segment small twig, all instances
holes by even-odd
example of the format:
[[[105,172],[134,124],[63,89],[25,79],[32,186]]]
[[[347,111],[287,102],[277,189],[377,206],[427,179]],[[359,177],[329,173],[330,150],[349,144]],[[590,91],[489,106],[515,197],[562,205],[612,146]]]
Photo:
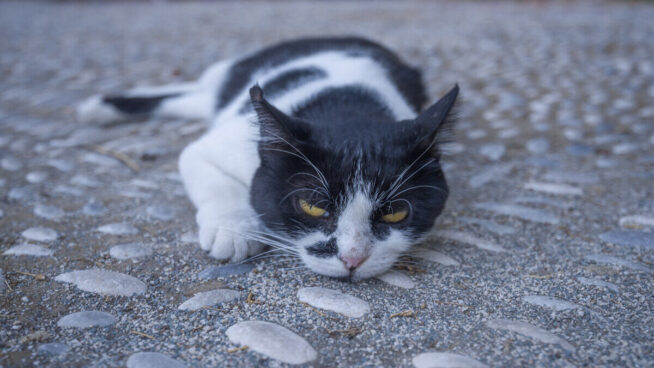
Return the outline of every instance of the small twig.
[[[472,308],[473,307],[463,304],[454,302],[444,301],[439,301],[437,300],[433,303],[444,305],[451,305],[468,308]]]
[[[553,277],[555,275],[551,274],[541,275],[530,274],[525,277],[528,277],[538,279],[549,279]]]
[[[416,315],[416,313],[414,311],[411,310],[400,312],[390,315],[389,319],[395,318],[398,317],[415,317]]]
[[[110,156],[118,160],[137,173],[139,170],[139,165],[127,155],[123,153],[109,150],[101,145],[91,145],[91,149],[96,152],[105,155]]]
[[[6,279],[5,277],[4,282],[11,292],[12,290],[13,292],[13,289],[9,283]]]
[[[229,349],[226,351],[229,353],[234,353],[242,351],[249,349],[249,346],[247,345],[245,345],[240,347]]]
[[[16,273],[33,277],[35,280],[40,281],[44,281],[48,278],[45,275],[41,274],[36,274],[28,272],[16,271],[15,271]]]
[[[133,330],[130,330],[130,333],[154,340],[156,338],[152,336],[145,333]]]
[[[344,335],[350,338],[354,337],[361,333],[363,329],[357,328],[347,328],[349,329],[337,330],[332,330],[326,329],[328,334],[331,336],[334,336],[340,334]]]
[[[255,299],[253,292],[250,291],[246,299],[246,303],[251,304],[263,304],[263,302]]]

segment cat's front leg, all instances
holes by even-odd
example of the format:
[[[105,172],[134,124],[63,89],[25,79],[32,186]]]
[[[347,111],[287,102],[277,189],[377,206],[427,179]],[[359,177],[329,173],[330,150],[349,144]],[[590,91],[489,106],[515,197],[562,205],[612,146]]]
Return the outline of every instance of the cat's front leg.
[[[229,259],[233,262],[239,262],[252,255],[259,253],[264,246],[255,240],[259,224],[258,220],[249,203],[249,185],[238,177],[230,167],[234,162],[229,156],[229,152],[221,152],[226,148],[224,142],[217,142],[216,132],[211,132],[188,146],[181,154],[179,163],[181,175],[190,198],[197,208],[196,218],[199,230],[199,242],[202,249],[207,250],[212,257],[220,259]]]

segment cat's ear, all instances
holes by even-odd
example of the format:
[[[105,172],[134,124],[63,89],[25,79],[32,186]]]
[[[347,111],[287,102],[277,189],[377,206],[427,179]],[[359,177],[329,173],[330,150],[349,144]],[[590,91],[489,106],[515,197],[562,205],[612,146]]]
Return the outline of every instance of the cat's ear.
[[[440,155],[439,145],[448,141],[454,124],[456,119],[454,111],[455,104],[459,91],[458,83],[444,96],[434,104],[421,113],[415,120],[417,127],[417,133],[420,135],[417,141],[421,148],[426,150],[429,149],[436,155]]]
[[[249,91],[251,102],[257,116],[257,120],[260,128],[261,141],[270,144],[288,144],[292,145],[299,142],[306,141],[309,137],[310,131],[310,127],[307,123],[291,117],[285,114],[272,105],[264,98],[262,89],[258,85],[254,85]]]

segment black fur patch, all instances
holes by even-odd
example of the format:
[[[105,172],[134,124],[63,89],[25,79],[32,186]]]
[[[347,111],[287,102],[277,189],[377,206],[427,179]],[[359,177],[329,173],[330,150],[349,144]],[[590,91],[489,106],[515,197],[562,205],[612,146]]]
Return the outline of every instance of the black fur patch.
[[[306,248],[308,254],[318,258],[328,258],[336,256],[338,252],[338,249],[335,238],[331,238],[325,242],[320,242]]]
[[[111,105],[116,109],[126,114],[137,115],[144,115],[153,112],[159,105],[162,101],[168,98],[179,96],[179,92],[174,94],[169,94],[147,97],[112,96],[111,95],[103,97],[103,103]]]
[[[353,37],[345,38],[309,38],[290,41],[271,46],[255,53],[239,61],[231,67],[228,73],[228,78],[223,85],[217,98],[217,105],[218,109],[225,107],[240,93],[250,86],[252,76],[258,70],[275,67],[295,58],[330,50],[341,50],[353,55],[366,55],[379,62],[385,68],[388,75],[400,92],[415,110],[419,112],[426,99],[425,90],[422,81],[420,71],[407,65],[392,52],[379,44],[365,39]]]

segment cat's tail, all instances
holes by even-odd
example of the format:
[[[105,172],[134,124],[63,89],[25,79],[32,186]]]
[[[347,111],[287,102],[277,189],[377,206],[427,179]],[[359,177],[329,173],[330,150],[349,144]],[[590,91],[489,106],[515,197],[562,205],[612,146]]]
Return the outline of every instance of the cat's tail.
[[[95,124],[103,124],[138,118],[146,118],[154,116],[189,119],[204,119],[209,120],[214,114],[216,96],[231,64],[228,60],[213,65],[196,81],[188,83],[176,84],[163,86],[135,88],[119,94],[101,95],[92,96],[78,105],[76,110],[78,121]]]

